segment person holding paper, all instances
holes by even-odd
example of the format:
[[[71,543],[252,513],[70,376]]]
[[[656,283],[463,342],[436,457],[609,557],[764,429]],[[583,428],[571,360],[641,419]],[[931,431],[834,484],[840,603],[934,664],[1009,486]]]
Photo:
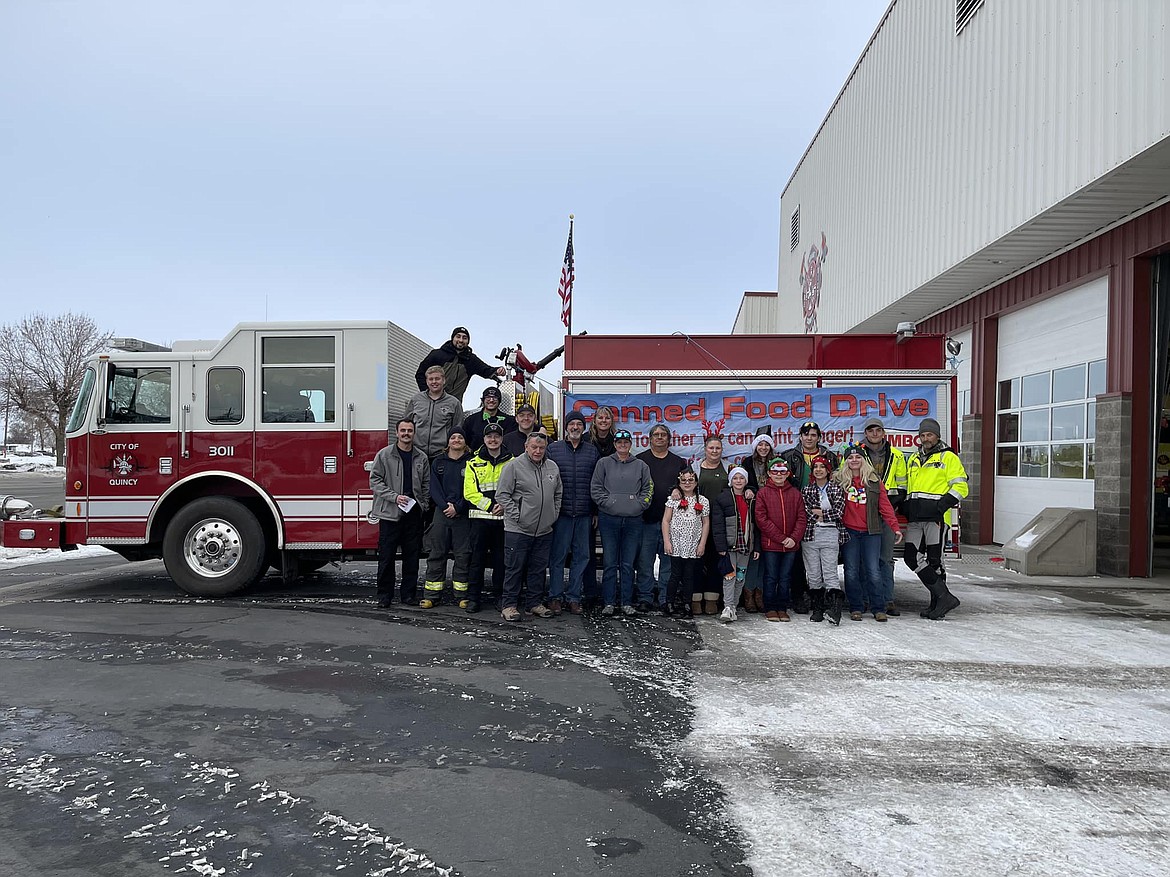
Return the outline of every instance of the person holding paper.
[[[396,424],[396,443],[384,448],[376,455],[370,475],[370,485],[374,496],[371,515],[379,521],[379,558],[377,583],[378,605],[384,609],[392,605],[395,585],[395,556],[401,548],[402,557],[401,602],[411,605],[417,601],[418,582],[424,515],[429,502],[430,465],[426,454],[414,446],[415,424],[408,418],[402,418]]]

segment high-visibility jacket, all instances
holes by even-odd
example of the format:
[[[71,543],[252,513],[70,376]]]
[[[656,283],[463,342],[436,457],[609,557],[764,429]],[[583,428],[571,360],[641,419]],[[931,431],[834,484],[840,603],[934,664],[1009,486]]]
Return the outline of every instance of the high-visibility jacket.
[[[894,447],[887,441],[886,446],[886,453],[883,470],[878,472],[886,489],[891,503],[897,508],[906,495],[907,487],[907,462],[905,454],[899,449]],[[867,445],[863,443],[860,447],[867,460],[873,462]]]
[[[946,445],[941,442],[928,453],[916,452],[907,459],[907,497],[902,506],[902,511],[909,521],[928,521],[941,522],[946,512],[968,496],[969,488],[967,474],[957,454]]]
[[[467,462],[464,474],[464,497],[470,505],[469,518],[494,520],[502,522],[502,517],[491,515],[491,509],[496,502],[495,495],[504,465],[512,459],[511,455],[501,447],[499,456],[493,460],[487,453],[487,448],[483,448]]]

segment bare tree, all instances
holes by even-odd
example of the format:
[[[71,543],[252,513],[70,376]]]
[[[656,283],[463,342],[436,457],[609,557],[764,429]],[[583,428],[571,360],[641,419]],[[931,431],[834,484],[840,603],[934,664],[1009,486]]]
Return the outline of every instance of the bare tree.
[[[111,335],[102,332],[88,315],[69,312],[56,316],[34,314],[17,323],[0,327],[0,385],[11,398],[12,404],[46,429],[53,437],[58,466],[64,463],[66,423],[79,393],[86,360],[108,347]]]

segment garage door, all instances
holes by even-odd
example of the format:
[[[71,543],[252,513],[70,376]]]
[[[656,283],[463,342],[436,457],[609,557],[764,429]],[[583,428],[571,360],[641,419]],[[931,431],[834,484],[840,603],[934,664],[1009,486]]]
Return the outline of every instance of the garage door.
[[[1000,318],[998,351],[994,541],[1004,543],[1016,534],[1035,514],[1047,507],[1093,508],[1095,394],[1104,392],[1104,363],[1106,349],[1108,279],[1104,277]]]

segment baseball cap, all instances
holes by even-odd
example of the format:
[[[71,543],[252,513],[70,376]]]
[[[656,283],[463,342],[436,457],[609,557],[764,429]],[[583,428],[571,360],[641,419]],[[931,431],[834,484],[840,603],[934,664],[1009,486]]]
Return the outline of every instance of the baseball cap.
[[[498,435],[502,436],[504,433],[503,427],[497,423],[488,423],[484,430],[484,435]]]
[[[872,427],[880,427],[884,429],[884,425],[881,419],[876,417],[871,417],[865,421],[863,429],[867,430]]]
[[[628,430],[622,429],[614,430],[614,442],[624,440],[632,441],[632,433]]]
[[[535,414],[536,412],[535,408],[531,404],[525,403],[516,408],[516,414],[527,412]]]
[[[481,395],[481,399],[492,397],[499,399],[502,398],[501,392],[497,387],[489,386],[484,389]]]

